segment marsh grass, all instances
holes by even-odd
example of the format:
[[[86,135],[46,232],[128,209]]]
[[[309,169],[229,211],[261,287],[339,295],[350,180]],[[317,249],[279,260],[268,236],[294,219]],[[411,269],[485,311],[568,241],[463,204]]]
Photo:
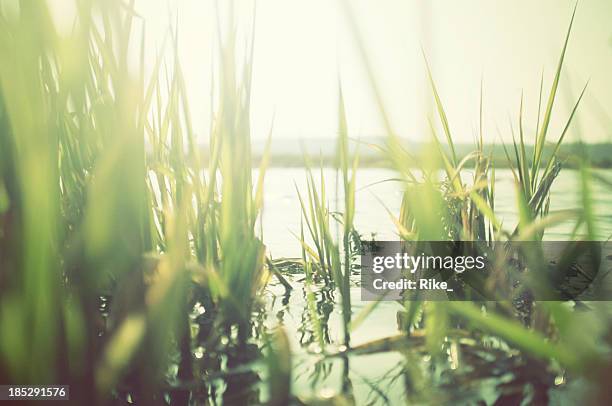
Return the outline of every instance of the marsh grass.
[[[401,238],[412,241],[479,241],[491,246],[508,241],[541,241],[547,227],[570,220],[586,224],[588,240],[595,238],[588,169],[581,170],[582,200],[585,206],[581,213],[566,211],[550,212],[550,189],[561,168],[558,151],[569,130],[586,89],[583,89],[548,157],[544,157],[545,146],[550,138],[549,127],[576,9],[573,12],[543,114],[541,105],[543,84],[542,80],[537,128],[533,138],[533,155],[529,156],[526,151],[527,136],[524,131],[523,102],[521,98],[518,123],[519,137],[517,142],[512,129],[513,141],[511,152],[504,147],[516,185],[519,222],[513,230],[507,230],[495,213],[495,164],[485,150],[483,140],[483,94],[481,90],[479,131],[474,152],[459,160],[455,151],[452,129],[429,65],[425,59],[426,68],[433,95],[434,105],[445,142],[441,141],[430,119],[432,140],[429,148],[425,148],[420,157],[412,154],[404,148],[392,128],[358,29],[349,5],[345,2],[348,17],[371,82],[383,121],[387,127],[387,143],[381,148],[399,175],[405,189],[399,216],[391,215]],[[549,302],[536,305],[537,319],[546,321],[544,325],[525,325],[513,319],[509,304],[498,304],[461,302],[439,303],[423,302],[412,296],[399,316],[408,336],[425,328],[429,351],[436,354],[449,337],[449,327],[466,323],[504,340],[536,357],[555,359],[568,369],[581,370],[592,361],[596,353],[591,346],[576,357],[573,338],[565,335],[563,326],[568,317],[578,324],[577,315],[560,302]],[[542,281],[540,271],[547,267],[538,248],[534,246],[535,251],[522,253],[535,275],[529,280],[522,279],[529,286],[538,286]],[[472,183],[466,184],[462,175],[468,161],[474,161],[470,168]],[[553,340],[548,334],[552,331],[558,332]],[[444,170],[440,179],[439,167]],[[513,273],[507,266],[505,272]]]
[[[128,400],[144,404],[260,401],[261,380],[265,379],[266,398],[272,404],[287,404],[298,394],[293,385],[297,352],[282,325],[269,328],[265,312],[266,288],[271,278],[277,278],[289,297],[295,284],[267,254],[261,227],[265,173],[269,163],[270,137],[255,179],[251,150],[250,105],[254,50],[251,36],[243,60],[237,56],[237,32],[219,30],[219,70],[213,80],[213,107],[207,155],[198,146],[178,51],[178,28],[169,32],[149,77],[144,73],[146,32],[132,1],[78,1],[77,24],[68,36],[58,36],[45,1],[22,2],[15,10],[0,0],[0,242],[0,382],[71,384],[71,398],[80,404],[102,404]],[[450,374],[481,352],[515,359],[515,349],[556,369],[584,376],[599,367],[606,324],[605,312],[582,314],[559,302],[537,303],[533,323],[518,321],[509,303],[403,301],[398,317],[401,335],[353,344],[352,333],[362,327],[380,302],[372,302],[356,315],[351,301],[352,279],[360,248],[355,222],[359,150],[351,150],[342,87],[338,86],[338,142],[334,159],[337,189],[333,200],[322,168],[317,172],[306,156],[306,188],[297,188],[302,226],[295,246],[301,246],[306,316],[318,347],[314,378],[324,380],[331,374],[324,362],[340,358],[342,366],[340,393],[332,401],[354,403],[350,359],[365,354],[400,352],[403,362],[389,371],[404,379],[408,399],[431,403],[437,399],[422,365],[453,365]],[[479,134],[473,152],[459,160],[451,126],[428,63],[426,67],[440,125],[431,124],[431,141],[420,156],[408,151],[394,132],[361,40],[358,44],[388,135],[380,154],[395,168],[404,191],[400,213],[390,213],[401,239],[409,241],[478,241],[489,247],[515,240],[541,241],[548,226],[573,219],[590,241],[598,235],[593,203],[593,182],[610,182],[591,173],[586,158],[579,169],[581,213],[551,211],[550,189],[561,167],[558,153],[584,94],[583,90],[549,156],[545,157],[549,128],[573,21],[572,17],[543,115],[539,114],[532,155],[527,153],[522,100],[513,145],[505,151],[516,183],[519,225],[509,230],[495,214],[495,163],[484,145],[484,102],[481,90]],[[377,397],[389,400],[375,382],[360,377]],[[328,322],[336,304],[342,316],[339,325]],[[138,49],[137,68],[132,67],[129,49]],[[542,267],[536,255],[528,256],[532,268]],[[349,20],[359,40],[359,32],[348,8]]]
[[[336,168],[339,173],[342,199],[342,205],[339,216],[333,216],[328,201],[325,179],[321,165],[318,187],[306,156],[307,198],[303,197],[296,185],[296,190],[301,208],[302,228],[299,241],[302,246],[302,255],[306,270],[308,282],[312,283],[312,269],[319,269],[316,275],[327,284],[332,284],[337,289],[341,299],[343,320],[344,338],[344,345],[348,347],[350,343],[350,329],[352,308],[350,295],[351,283],[351,275],[354,263],[353,257],[355,252],[354,239],[356,232],[354,228],[355,194],[356,175],[359,155],[357,150],[352,158],[349,149],[349,141],[347,129],[344,102],[341,89],[339,86],[338,118],[339,128],[336,152]],[[333,236],[334,224],[342,230],[341,241],[336,241]],[[303,224],[306,225],[313,248],[304,238],[304,231]]]
[[[0,96],[2,221],[0,244],[2,307],[0,326],[1,375],[3,382],[62,382],[74,384],[71,396],[84,402],[108,397],[112,388],[121,387],[135,399],[144,403],[158,401],[172,353],[179,354],[178,378],[186,382],[194,379],[189,313],[196,302],[204,306],[208,321],[219,329],[201,328],[199,337],[212,350],[223,335],[242,348],[251,336],[251,316],[254,302],[268,279],[264,246],[255,229],[262,206],[266,158],[262,162],[257,183],[252,183],[249,112],[252,54],[242,63],[242,71],[235,71],[235,38],[232,32],[221,43],[221,73],[218,103],[209,141],[212,147],[206,168],[194,133],[178,53],[178,32],[170,32],[164,46],[171,49],[169,64],[162,49],[149,79],[144,74],[144,28],[133,8],[134,2],[80,2],[75,30],[65,38],[56,33],[45,1],[19,7],[16,14],[0,14],[2,66],[0,73]],[[136,43],[141,53],[136,75],[129,63],[128,48]],[[99,296],[106,296],[110,309],[108,316],[100,315]],[[172,396],[175,401],[185,401],[185,392],[177,391]],[[27,354],[22,348],[36,348]]]

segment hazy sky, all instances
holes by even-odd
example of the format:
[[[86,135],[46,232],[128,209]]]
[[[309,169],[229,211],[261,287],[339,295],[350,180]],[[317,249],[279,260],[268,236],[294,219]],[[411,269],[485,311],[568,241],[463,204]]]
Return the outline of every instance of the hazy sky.
[[[389,0],[349,1],[353,9],[394,127],[399,134],[415,140],[422,139],[431,100],[431,92],[425,85],[426,72],[421,51],[421,45],[427,54],[455,136],[462,141],[471,141],[478,122],[480,83],[484,79],[485,132],[488,141],[499,141],[498,128],[505,138],[509,133],[509,115],[516,123],[521,92],[525,93],[526,129],[535,126],[540,75],[544,71],[545,89],[549,89],[575,0],[437,0],[431,1]],[[348,113],[349,126],[353,136],[377,135],[384,133],[367,77],[340,0],[258,0],[256,7],[255,51],[252,108],[253,137],[264,138],[275,114],[274,137],[332,137],[337,129],[337,80],[341,80]],[[590,84],[571,137],[579,130],[583,137],[591,141],[612,139],[612,2],[608,0],[582,0],[579,5],[552,127],[558,133],[568,115],[569,106],[589,77]],[[216,40],[215,2],[211,0],[137,0],[136,8],[146,21],[148,52],[151,59],[169,25],[178,17],[181,61],[189,88],[194,124],[199,133],[205,134],[209,123],[211,62]],[[235,1],[244,40],[252,18],[253,1]],[[224,0],[218,2],[223,9],[228,2]]]

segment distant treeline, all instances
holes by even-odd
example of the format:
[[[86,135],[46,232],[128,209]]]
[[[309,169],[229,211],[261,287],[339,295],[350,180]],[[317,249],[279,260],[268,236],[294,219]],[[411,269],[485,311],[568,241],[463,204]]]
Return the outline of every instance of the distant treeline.
[[[561,146],[558,156],[562,160],[564,167],[576,167],[582,162],[587,162],[590,166],[600,168],[612,168],[612,143],[583,144],[577,143],[569,143]],[[270,155],[270,167],[303,167],[305,163],[304,154],[295,150],[299,148],[286,148],[284,139],[278,147],[273,140]],[[309,165],[334,166],[334,142],[317,141],[306,143]],[[390,163],[375,145],[383,146],[379,139],[378,142],[368,142],[360,146],[359,150],[360,158],[359,162],[361,167],[385,168],[390,167]],[[499,144],[485,146],[485,149],[498,168],[506,168],[510,166],[503,145]],[[405,147],[415,158],[414,166],[419,166],[419,160],[426,145],[422,143],[406,143]],[[462,159],[474,150],[474,146],[470,144],[456,144],[455,147],[458,159]],[[255,142],[253,148],[254,159],[253,164],[258,166],[264,150]],[[507,152],[514,165],[515,160],[513,145],[506,145]],[[544,160],[552,153],[553,145],[545,147]],[[533,146],[527,145],[526,150],[528,155],[533,155]],[[473,162],[466,163],[467,167],[473,166]]]

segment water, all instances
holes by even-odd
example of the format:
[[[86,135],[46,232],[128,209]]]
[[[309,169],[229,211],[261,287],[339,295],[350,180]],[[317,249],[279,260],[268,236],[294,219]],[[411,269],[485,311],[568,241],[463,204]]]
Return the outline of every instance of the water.
[[[280,324],[287,330],[293,355],[293,391],[303,399],[328,399],[342,397],[342,389],[349,386],[357,404],[446,403],[475,403],[478,398],[492,403],[502,395],[501,383],[512,384],[521,390],[527,384],[531,385],[535,396],[548,396],[554,376],[541,365],[534,365],[493,347],[484,350],[468,345],[461,348],[465,358],[456,372],[448,361],[454,345],[464,345],[458,342],[448,343],[440,359],[431,358],[422,341],[408,351],[386,351],[368,355],[352,355],[347,358],[322,356],[320,352],[335,353],[343,350],[332,343],[342,343],[341,314],[339,308],[329,303],[336,293],[321,286],[315,289],[317,312],[329,344],[320,349],[314,337],[314,326],[307,310],[306,294],[302,274],[285,275],[295,289],[287,296],[283,287],[273,280],[266,291],[265,326],[271,329]],[[300,257],[301,249],[297,237],[300,231],[300,205],[295,188],[306,191],[304,170],[299,168],[271,168],[266,175],[263,221],[264,240],[272,257]],[[380,240],[397,240],[395,227],[387,211],[398,215],[402,196],[400,182],[387,180],[395,178],[393,171],[382,169],[361,169],[357,176],[355,227],[366,239],[373,235]],[[352,347],[399,334],[398,315],[404,308],[397,302],[381,302],[351,334]],[[498,170],[496,174],[496,213],[506,229],[512,229],[517,221],[514,181],[510,170]],[[551,190],[551,210],[581,208],[579,172],[564,169]],[[612,233],[612,213],[606,210],[612,200],[612,189],[593,183],[593,195],[599,239],[607,239]],[[544,238],[550,240],[562,240],[569,237],[574,225],[574,220],[548,229]],[[327,168],[324,172],[327,193],[333,210],[335,203],[335,172]],[[359,315],[370,303],[360,301],[359,287],[351,290],[353,317]],[[419,392],[419,385],[435,382],[435,386]],[[611,171],[600,171],[602,175],[612,180]],[[427,398],[420,397],[419,393],[427,393]],[[502,376],[495,371],[506,370]]]
[[[274,257],[299,257],[301,254],[299,242],[295,235],[299,235],[301,210],[296,190],[296,185],[303,194],[306,190],[305,171],[300,168],[272,168],[267,171],[265,183],[265,195],[263,221],[264,239],[269,250]],[[357,182],[355,226],[359,233],[368,239],[374,233],[378,240],[397,240],[396,229],[385,207],[389,209],[393,214],[398,215],[402,197],[401,182],[385,180],[398,178],[395,172],[385,169],[360,169],[357,174]],[[512,230],[517,223],[516,196],[513,176],[509,169],[497,169],[496,174],[496,191],[495,212],[503,224],[505,229]],[[563,169],[551,188],[551,211],[566,209],[579,209],[581,205],[579,172],[573,170]],[[598,239],[607,240],[612,234],[612,212],[609,205],[612,200],[612,188],[593,182],[592,186],[598,233]],[[546,231],[545,238],[549,240],[563,240],[571,233],[574,222],[570,220],[566,223],[552,227]],[[335,171],[331,169],[324,169],[324,177],[332,211],[335,207]],[[597,170],[600,175],[612,180],[612,170]],[[465,181],[472,175],[465,170]],[[319,180],[316,172],[315,181]]]

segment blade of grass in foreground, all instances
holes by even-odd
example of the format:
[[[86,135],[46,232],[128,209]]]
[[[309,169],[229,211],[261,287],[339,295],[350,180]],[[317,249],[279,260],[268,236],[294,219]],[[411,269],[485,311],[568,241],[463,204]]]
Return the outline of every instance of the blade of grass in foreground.
[[[440,120],[441,121],[448,145],[451,150],[451,154],[452,162],[453,166],[457,166],[457,157],[454,144],[447,117],[441,100],[431,72],[431,70],[424,51],[423,52],[423,56],[425,60],[429,81],[433,92],[438,113]]]
[[[520,323],[506,319],[501,316],[491,313],[486,314],[474,304],[467,302],[448,302],[448,310],[453,313],[466,318],[475,326],[498,336],[529,352],[534,355],[546,359],[556,359],[565,366],[572,369],[577,369],[585,360],[577,357],[573,348],[569,348],[559,343],[555,343],[551,342],[536,332],[524,329]]]
[[[536,139],[533,156],[533,164],[530,178],[536,180],[540,166],[544,147],[552,114],[553,107],[555,101],[561,73],[568,44],[578,4],[576,2],[572,15],[565,39],[561,54],[558,63],[555,75],[549,96],[540,131]]]

